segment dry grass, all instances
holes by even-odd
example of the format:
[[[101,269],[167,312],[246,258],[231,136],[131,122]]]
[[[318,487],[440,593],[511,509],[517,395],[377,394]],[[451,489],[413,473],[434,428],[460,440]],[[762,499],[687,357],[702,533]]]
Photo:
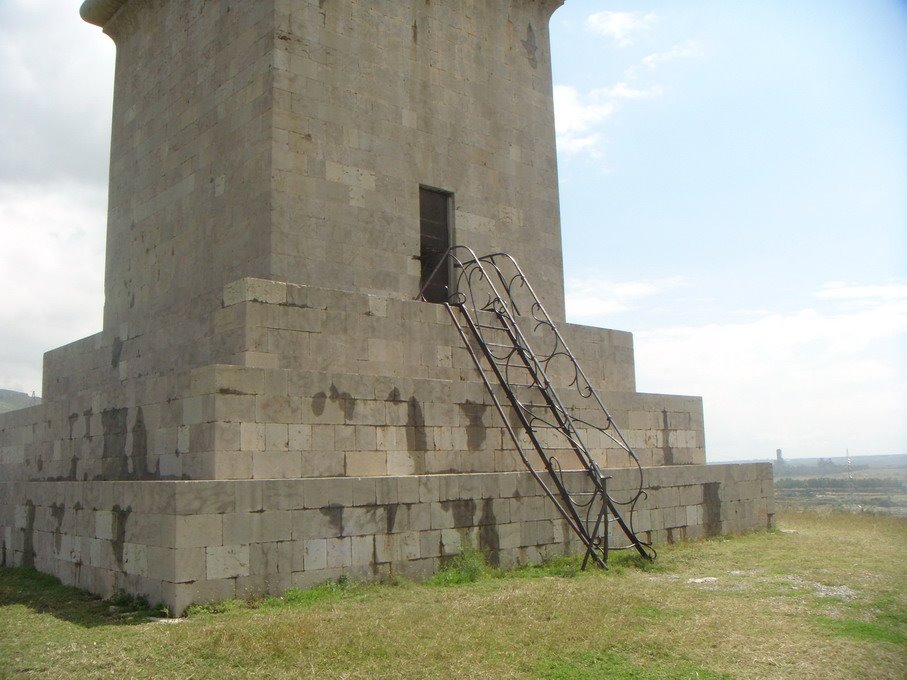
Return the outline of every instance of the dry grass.
[[[511,678],[589,679],[594,678],[904,678],[907,667],[907,520],[861,515],[790,513],[780,517],[780,528],[798,533],[764,532],[742,537],[666,545],[653,571],[623,560],[610,573],[574,573],[570,564],[505,576],[486,573],[473,582],[450,585],[349,586],[328,588],[297,597],[296,603],[269,601],[252,608],[237,605],[220,613],[199,612],[178,624],[148,622],[142,613],[111,612],[108,605],[17,570],[0,570],[0,677],[110,677]]]

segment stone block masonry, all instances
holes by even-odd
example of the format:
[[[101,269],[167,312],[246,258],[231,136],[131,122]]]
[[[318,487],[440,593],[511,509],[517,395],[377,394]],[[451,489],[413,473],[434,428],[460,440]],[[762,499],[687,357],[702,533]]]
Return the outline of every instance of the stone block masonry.
[[[116,95],[113,107],[104,328],[112,333],[128,323],[131,335],[148,334],[165,319],[183,335],[204,334],[206,317],[196,310],[213,308],[224,285],[246,276],[410,299],[419,291],[419,186],[433,186],[456,194],[455,238],[484,252],[506,244],[533,275],[554,318],[564,319],[563,278],[547,20],[562,0],[467,0],[455,3],[414,0],[272,0],[207,2],[116,0],[88,0],[82,16],[102,27],[117,45]]]
[[[398,575],[419,579],[434,573],[445,559],[459,553],[466,542],[483,550],[493,564],[504,567],[536,563],[556,555],[574,553],[582,547],[527,472],[499,473],[390,476],[363,478],[161,482],[56,482],[0,483],[0,556],[3,566],[28,565],[105,597],[123,589],[165,604],[173,615],[181,615],[189,604],[309,587],[342,576],[369,581]],[[666,467],[650,470],[648,497],[639,504],[635,529],[657,543],[771,527],[774,509],[770,464]],[[604,471],[612,476],[608,486],[617,498],[635,489],[636,471],[619,469]],[[570,488],[583,489],[588,479],[576,473],[567,473]]]
[[[548,20],[562,0],[380,0],[86,0],[80,12],[116,42],[104,319],[101,332],[45,354],[42,405],[0,415],[0,564],[34,566],[104,596],[121,589],[163,602],[177,615],[189,604],[314,584],[334,577],[426,576],[469,540],[503,566],[534,562],[578,547],[517,457],[461,339],[441,306],[414,301],[423,274],[421,192],[428,188],[448,198],[448,240],[483,252],[508,251],[517,258],[644,466],[648,496],[634,524],[654,542],[767,527],[772,518],[770,466],[705,466],[704,427],[700,398],[637,393],[630,333],[565,324]],[[637,482],[625,453],[591,431],[585,437],[617,496]],[[582,419],[592,414],[570,389],[572,374],[552,364],[548,370],[564,402]],[[558,450],[562,465],[569,467],[572,453]]]
[[[220,362],[191,369],[177,363],[163,371],[147,336],[127,337],[111,344],[86,341],[47,354],[44,393],[50,395],[43,406],[0,416],[0,472],[6,479],[43,480],[252,479],[509,471],[520,469],[512,445],[463,344],[442,307],[419,302],[249,278],[225,286],[222,306],[214,312],[213,358]],[[562,323],[561,327],[644,466],[704,463],[705,457],[701,399],[636,393],[631,334]],[[627,454],[594,431],[585,435],[602,467],[629,465]],[[548,368],[565,402],[583,417],[594,415],[569,386],[571,375],[554,365]]]

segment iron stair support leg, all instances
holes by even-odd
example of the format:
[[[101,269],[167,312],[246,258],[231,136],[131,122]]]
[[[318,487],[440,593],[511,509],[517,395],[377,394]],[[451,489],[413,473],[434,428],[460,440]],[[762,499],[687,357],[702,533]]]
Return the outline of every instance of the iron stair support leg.
[[[587,548],[582,567],[585,571],[589,557],[594,551],[595,542],[599,539],[598,532],[603,526],[605,533],[605,545],[600,549],[603,556],[602,562],[607,565],[608,554],[607,535],[608,526],[607,513],[609,501],[605,480],[584,444],[579,437],[566,409],[560,401],[547,376],[541,368],[543,381],[535,369],[538,361],[529,344],[520,342],[522,337],[515,319],[498,310],[496,314],[500,323],[546,402],[549,411],[554,415],[558,427],[570,443],[580,462],[585,468],[596,489],[596,494],[601,493],[602,505],[592,532],[585,531],[588,537]],[[632,542],[637,543],[636,536],[628,533],[628,537]],[[530,431],[530,435],[535,443],[535,438]],[[602,517],[606,520],[602,526]],[[572,507],[572,501],[568,500]]]
[[[607,566],[608,558],[608,514],[607,477],[600,477],[600,484],[596,490],[596,497],[601,493],[602,504],[597,516],[595,525],[590,535],[597,541],[600,529],[603,533],[600,549],[605,563]],[[583,560],[581,569],[585,571],[592,550],[588,548]],[[596,498],[593,497],[593,504]]]
[[[557,503],[562,515],[569,515],[569,523],[588,549],[592,551],[596,564],[605,568],[605,563],[598,554],[594,552],[594,542],[585,527],[582,519],[577,512],[568,492],[552,466],[549,458],[535,435],[532,427],[527,421],[519,403],[478,331],[473,320],[461,305],[460,310],[466,321],[467,325],[480,346],[486,359],[517,415],[554,484],[557,488],[564,503]],[[499,412],[517,449],[522,451],[517,438],[500,406]],[[522,455],[525,464],[538,481],[539,477],[527,459]],[[481,368],[477,359],[467,341],[467,346],[473,359],[481,372]],[[486,386],[498,406],[497,400],[486,379]]]
[[[475,354],[462,327],[456,318],[452,310],[453,305],[445,303],[445,307],[460,335],[504,424],[524,464],[530,473],[553,503],[562,517],[576,534],[581,538],[588,547],[589,543],[582,530],[582,521],[575,512],[568,512],[528,460],[511,426],[478,358]],[[546,463],[546,469],[563,497],[568,500],[568,506],[573,510],[572,504],[557,477],[551,469],[546,457],[542,456],[542,460]],[[468,314],[462,308],[458,309],[471,327],[471,320]],[[475,334],[473,329],[474,338],[484,347],[481,337]],[[486,360],[488,360],[494,371],[495,365],[486,355]],[[601,566],[605,566],[601,559],[596,559],[597,563]]]
[[[501,324],[539,388],[548,405],[549,409],[554,415],[562,432],[566,435],[579,459],[593,479],[593,484],[599,485],[596,477],[601,478],[597,465],[585,449],[577,444],[572,434],[575,430],[566,423],[561,414],[567,411],[555,394],[556,404],[549,393],[554,391],[549,380],[545,377],[544,383],[540,380],[531,362],[527,359],[527,354],[533,354],[531,349],[521,343],[517,334],[510,328],[511,324],[518,331],[518,324],[509,314],[505,316],[501,311],[495,311]],[[621,528],[639,553],[647,559],[652,560],[652,556],[647,552],[639,539],[623,519],[605,490],[603,496],[603,505],[609,509]],[[585,533],[589,540],[585,543],[591,551],[598,530],[596,525],[595,533],[591,534]],[[606,564],[608,547],[603,546],[604,562]],[[530,431],[521,412],[521,419],[528,431]],[[535,437],[529,432],[535,444]],[[604,507],[602,513],[606,515]],[[541,457],[547,461],[546,456]]]
[[[624,532],[628,537],[639,554],[649,561],[653,561],[654,557],[647,551],[645,546],[627,524],[616,508],[610,497],[606,497],[608,506],[610,511]]]

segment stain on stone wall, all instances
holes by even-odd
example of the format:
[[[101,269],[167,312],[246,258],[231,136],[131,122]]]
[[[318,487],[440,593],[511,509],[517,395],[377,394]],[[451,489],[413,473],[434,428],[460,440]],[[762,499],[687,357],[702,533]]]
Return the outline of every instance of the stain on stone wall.
[[[343,516],[343,507],[336,506],[338,507],[323,507],[318,509],[321,515],[327,519],[335,533],[336,536],[343,536],[344,531]]]
[[[479,521],[479,548],[484,551],[488,560],[491,565],[496,567],[500,566],[500,540],[497,526],[497,522],[493,507],[493,499],[487,498],[482,501],[482,512]]]
[[[386,533],[391,534],[395,527],[397,514],[399,509],[399,504],[391,504],[386,507]]]
[[[55,522],[53,534],[54,552],[59,556],[62,544],[62,524],[66,513],[65,505],[61,504],[53,503],[50,508],[51,514]]]
[[[127,432],[127,408],[115,408],[106,410],[101,413],[103,434],[102,478],[106,480],[122,480],[127,478],[128,469],[126,454]]]
[[[122,353],[123,345],[123,341],[119,337],[115,337],[113,341],[111,353],[111,367],[116,368],[120,362]]]
[[[91,418],[93,414],[93,410],[91,408],[87,408],[82,414],[84,421],[84,431],[83,438],[88,440],[91,436]]]
[[[538,66],[538,60],[537,58],[538,46],[534,30],[530,22],[527,27],[526,37],[520,41],[526,51],[529,64],[535,70]]]
[[[130,505],[122,509],[118,504],[113,506],[112,510],[113,516],[112,536],[111,543],[117,565],[121,572],[124,568],[124,559],[123,555],[127,523],[132,510]]]
[[[424,416],[420,403],[414,395],[408,402],[406,435],[407,447],[410,452],[427,450],[427,433]]]
[[[136,419],[132,429],[132,478],[139,480],[145,480],[153,478],[148,468],[147,456],[148,454],[148,434],[144,419],[142,406],[137,408],[136,415]]]
[[[674,465],[674,460],[672,447],[669,444],[669,421],[667,409],[663,409],[662,416],[663,414],[663,428],[662,432],[663,436],[663,445],[662,449],[663,453],[663,465]]]
[[[34,528],[36,508],[34,504],[31,500],[27,500],[25,504],[26,512],[26,526],[22,529],[23,533],[23,542],[21,566],[27,568],[34,568],[35,564],[34,537]]]
[[[462,499],[460,500],[449,501],[446,509],[450,511],[454,518],[454,526],[458,528],[473,526],[476,513],[476,501],[473,499]]]
[[[707,536],[715,536],[721,534],[721,511],[720,488],[720,482],[712,482],[703,484],[704,517],[703,518],[704,531]]]
[[[345,421],[348,422],[352,419],[355,413],[356,401],[349,392],[340,392],[336,386],[332,383],[330,390],[330,398],[332,402],[338,404],[343,412]]]
[[[324,413],[327,397],[326,393],[322,391],[315,394],[313,397],[311,408],[313,413],[316,417],[320,416]]]
[[[481,450],[485,442],[487,433],[484,421],[484,416],[489,406],[486,404],[476,403],[466,399],[466,403],[458,404],[462,414],[467,418],[468,424],[466,428],[467,440],[467,448],[471,451]]]

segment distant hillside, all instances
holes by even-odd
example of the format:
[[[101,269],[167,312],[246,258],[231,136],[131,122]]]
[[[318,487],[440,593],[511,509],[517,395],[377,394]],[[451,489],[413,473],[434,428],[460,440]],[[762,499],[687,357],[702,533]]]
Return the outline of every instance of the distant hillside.
[[[907,454],[884,454],[880,455],[866,454],[852,454],[851,459],[853,466],[891,468],[898,468],[907,467]],[[847,466],[847,456],[830,456],[826,458],[795,458],[785,459],[784,467],[818,468],[823,467]],[[760,459],[752,459],[728,461],[717,461],[712,464],[743,463],[775,463],[774,458],[764,458]]]
[[[41,399],[37,397],[32,397],[22,392],[18,392],[10,390],[0,389],[0,413],[2,413],[27,407],[41,403]]]
[[[894,454],[874,455],[852,454],[851,459],[853,466],[861,466],[877,468],[894,468],[907,467],[907,454]],[[847,456],[830,456],[826,458],[796,458],[785,460],[784,467],[806,467],[823,468],[847,465]]]

